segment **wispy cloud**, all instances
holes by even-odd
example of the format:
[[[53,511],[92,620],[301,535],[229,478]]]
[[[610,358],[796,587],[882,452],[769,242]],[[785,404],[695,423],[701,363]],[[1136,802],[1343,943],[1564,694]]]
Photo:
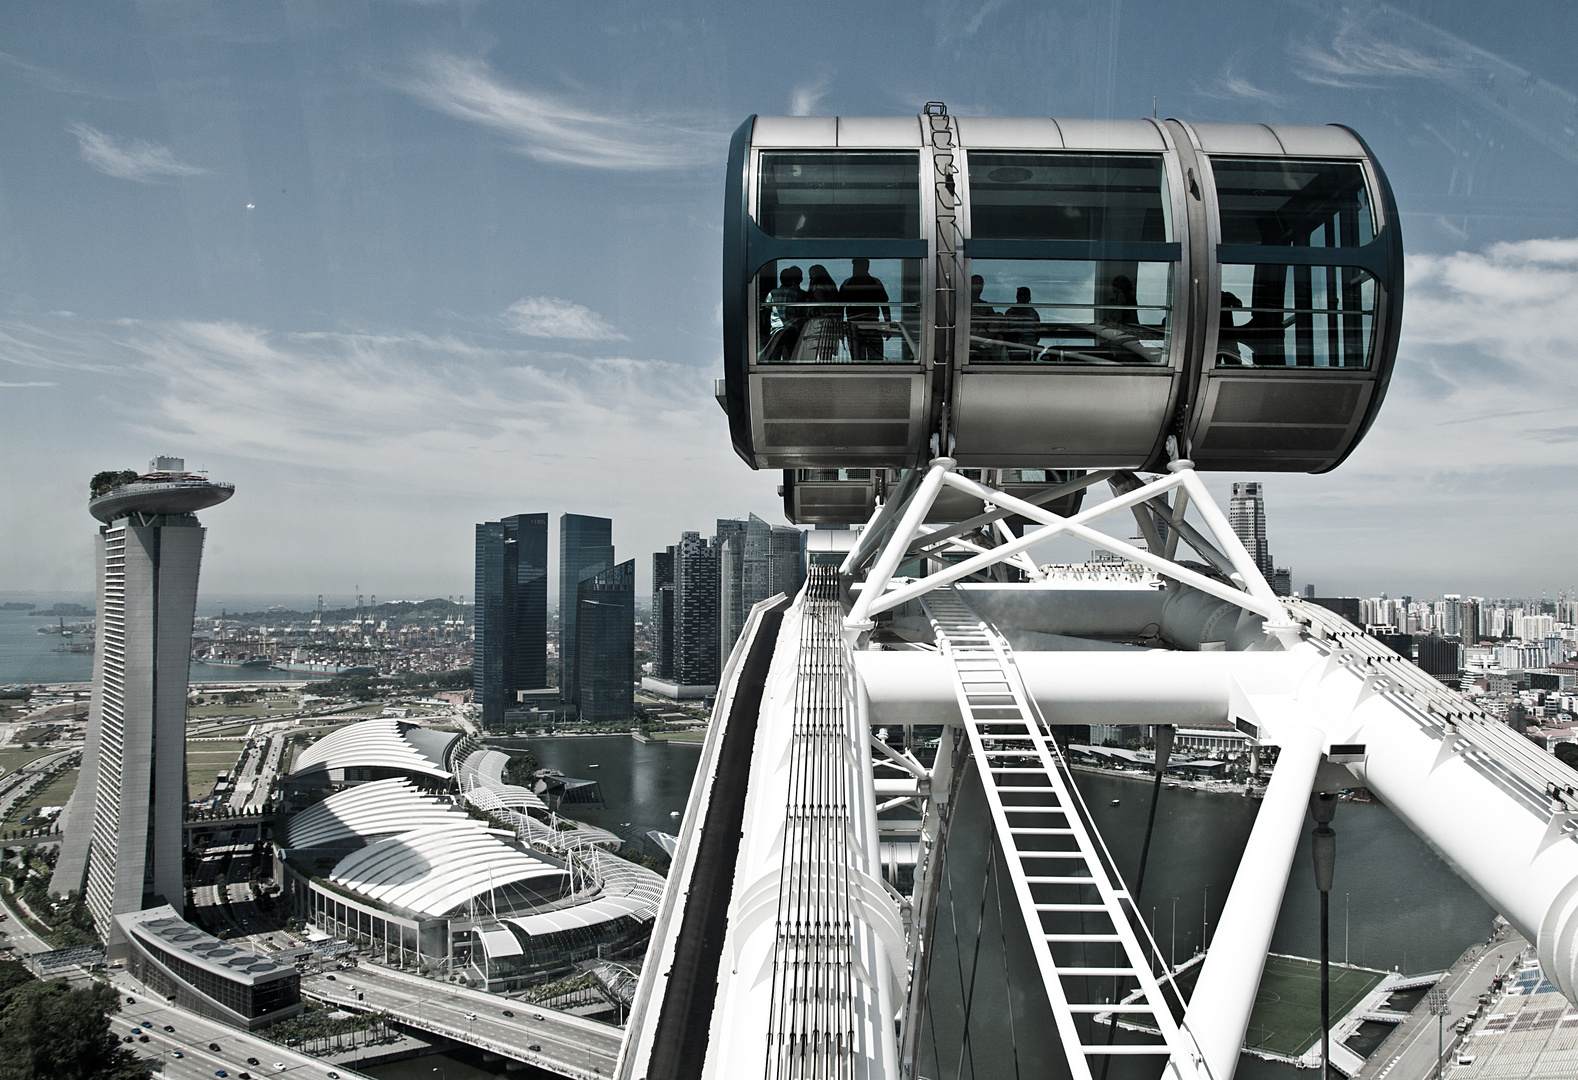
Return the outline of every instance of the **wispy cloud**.
[[[1289,49],[1297,73],[1308,82],[1343,88],[1376,88],[1389,78],[1440,77],[1456,71],[1456,65],[1393,40],[1375,39],[1361,32],[1359,24],[1350,24],[1343,27],[1329,44],[1324,46],[1307,41],[1294,43]]]
[[[791,94],[789,113],[794,116],[810,116],[817,112],[821,101],[825,96],[830,86],[830,80],[824,74],[813,81],[796,86]]]
[[[0,389],[41,388],[53,387],[59,384],[53,382],[40,381],[10,382],[0,381]]]
[[[84,123],[69,124],[68,130],[78,138],[80,156],[89,166],[111,177],[143,183],[154,183],[169,178],[202,174],[207,170],[179,161],[168,147],[149,141],[108,134]]]
[[[435,109],[499,132],[516,144],[517,150],[541,161],[615,170],[656,170],[689,168],[713,160],[724,133],[707,125],[668,117],[623,115],[565,102],[544,93],[508,85],[484,61],[452,54],[433,54],[420,64],[416,75],[403,88]]]
[[[1244,100],[1279,107],[1285,104],[1285,99],[1279,95],[1254,85],[1250,80],[1238,74],[1228,64],[1214,81],[1196,89],[1196,93],[1204,97],[1221,100]]]
[[[625,340],[625,336],[600,316],[584,306],[557,297],[528,297],[514,303],[506,311],[505,318],[511,328],[517,332],[531,337],[585,341]]]

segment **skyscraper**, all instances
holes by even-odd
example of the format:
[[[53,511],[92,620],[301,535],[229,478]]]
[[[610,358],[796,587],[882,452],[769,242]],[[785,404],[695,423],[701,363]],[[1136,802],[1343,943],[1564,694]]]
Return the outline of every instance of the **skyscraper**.
[[[235,488],[186,471],[182,458],[154,458],[147,473],[101,473],[92,481],[89,511],[103,524],[96,540],[97,614],[98,635],[87,736],[78,786],[64,814],[62,849],[50,887],[58,895],[83,889],[96,929],[112,956],[124,954],[125,944],[114,916],[167,903],[183,904],[182,825],[185,800],[185,721],[191,641],[204,532],[194,513],[231,497]]]
[[[481,708],[484,728],[501,723],[505,711],[516,707],[516,691],[546,687],[547,591],[547,514],[522,514],[476,525],[473,669],[474,698]]]
[[[578,686],[575,697],[583,720],[594,722],[618,722],[628,720],[633,712],[634,656],[634,613],[635,563],[631,560],[579,580],[576,603],[577,669]]]
[[[803,580],[800,530],[791,527],[772,526],[752,513],[745,522],[722,519],[718,521],[718,537],[715,543],[719,550],[720,668],[734,648],[751,608],[761,601],[780,592],[793,596]]]
[[[566,513],[561,516],[559,583],[559,682],[566,705],[579,705],[578,644],[577,628],[579,583],[615,565],[611,538],[611,519]]]
[[[719,677],[719,550],[695,532],[685,532],[675,550],[674,561],[674,682],[692,686],[716,685]]]
[[[1233,483],[1229,514],[1230,525],[1261,572],[1269,581],[1273,573],[1273,567],[1268,545],[1262,486],[1258,481]]]
[[[655,653],[653,667],[656,678],[668,680],[673,678],[674,660],[674,620],[675,610],[674,571],[675,549],[671,544],[665,551],[653,554],[653,568],[652,620],[653,624]]]

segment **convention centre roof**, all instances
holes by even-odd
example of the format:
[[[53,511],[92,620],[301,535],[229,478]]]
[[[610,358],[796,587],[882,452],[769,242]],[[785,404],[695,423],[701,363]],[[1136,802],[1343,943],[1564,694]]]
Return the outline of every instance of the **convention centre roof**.
[[[446,766],[446,758],[451,745],[461,738],[460,733],[435,731],[389,718],[374,718],[354,724],[325,736],[302,752],[295,762],[294,774],[298,775],[308,771],[348,768],[378,768],[398,770],[444,780],[452,778]]]

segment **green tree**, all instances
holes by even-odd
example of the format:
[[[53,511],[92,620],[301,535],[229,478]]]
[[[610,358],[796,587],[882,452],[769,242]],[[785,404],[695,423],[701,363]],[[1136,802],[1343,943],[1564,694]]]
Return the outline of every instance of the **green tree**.
[[[146,1080],[150,1071],[110,1033],[109,1013],[119,1008],[117,992],[104,984],[72,990],[63,978],[44,982],[31,978],[18,962],[0,963],[0,1068],[0,1080]]]
[[[1556,745],[1554,753],[1558,760],[1572,768],[1578,769],[1578,744],[1564,742]]]

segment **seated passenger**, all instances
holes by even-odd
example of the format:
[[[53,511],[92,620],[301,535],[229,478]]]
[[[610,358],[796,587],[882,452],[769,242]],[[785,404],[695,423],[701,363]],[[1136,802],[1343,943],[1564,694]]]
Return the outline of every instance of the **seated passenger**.
[[[815,362],[826,363],[838,359],[839,346],[845,335],[845,325],[839,301],[839,288],[826,267],[815,263],[808,270],[808,298],[814,306],[809,309],[802,335],[805,344],[802,350],[814,355]]]
[[[1016,305],[1004,312],[1008,330],[1001,336],[1010,343],[1008,360],[1026,361],[1034,358],[1040,335],[1040,319],[1038,310],[1031,305],[1032,295],[1029,287],[1018,287],[1016,294]]]
[[[784,268],[780,274],[780,287],[768,293],[767,302],[770,313],[770,338],[763,350],[762,362],[792,362],[807,310],[803,305],[809,301],[809,294],[799,286],[804,276],[798,267],[792,265]]]
[[[855,257],[852,261],[853,274],[840,287],[839,298],[845,305],[845,316],[850,325],[853,361],[859,363],[879,363],[883,361],[884,334],[879,326],[880,322],[892,322],[891,309],[885,306],[890,299],[881,281],[870,274],[870,259]]]

